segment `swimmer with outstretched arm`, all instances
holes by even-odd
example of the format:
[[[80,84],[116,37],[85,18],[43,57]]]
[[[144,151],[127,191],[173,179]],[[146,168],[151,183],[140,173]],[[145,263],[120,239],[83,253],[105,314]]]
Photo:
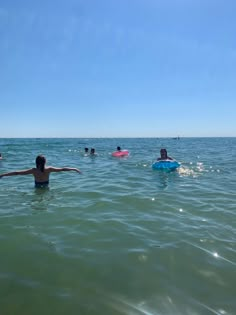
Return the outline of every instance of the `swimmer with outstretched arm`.
[[[70,171],[74,171],[80,173],[82,172],[77,168],[73,168],[69,167],[58,168],[50,166],[49,167],[45,167],[46,162],[46,158],[42,155],[38,155],[36,158],[36,168],[34,168],[23,170],[15,171],[7,173],[0,174],[0,178],[7,176],[24,175],[33,175],[35,179],[35,187],[39,188],[42,187],[48,187],[49,183],[49,177],[50,173],[55,172]]]

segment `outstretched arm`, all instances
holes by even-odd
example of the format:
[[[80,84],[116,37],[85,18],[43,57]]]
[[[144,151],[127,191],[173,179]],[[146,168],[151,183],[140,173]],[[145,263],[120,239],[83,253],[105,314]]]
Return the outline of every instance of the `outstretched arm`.
[[[9,176],[22,175],[26,175],[33,174],[33,169],[26,169],[28,170],[23,170],[10,172],[6,173],[0,174],[0,178],[2,177]]]
[[[81,172],[78,168],[64,167],[62,168],[48,167],[48,170],[51,172],[56,172],[69,171],[73,171],[77,172],[81,174]]]

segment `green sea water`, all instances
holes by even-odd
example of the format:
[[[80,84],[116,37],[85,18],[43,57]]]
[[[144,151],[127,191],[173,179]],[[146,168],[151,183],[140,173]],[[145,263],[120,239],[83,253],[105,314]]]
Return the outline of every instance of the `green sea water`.
[[[130,314],[135,315],[187,315],[236,314],[236,138],[190,138],[172,139],[168,138],[130,139],[75,139],[0,139],[0,150],[4,158],[0,162],[0,173],[33,167],[37,154],[45,154],[48,165],[79,167],[83,173],[70,172],[51,174],[49,189],[35,189],[32,175],[5,177],[0,180],[0,315],[51,315],[55,314],[108,315]],[[179,171],[169,172],[152,170],[151,165],[158,156],[161,147],[167,148],[168,154],[182,163]],[[115,158],[110,155],[118,145],[131,152],[127,158]],[[94,147],[98,153],[97,157],[84,156],[84,147]]]

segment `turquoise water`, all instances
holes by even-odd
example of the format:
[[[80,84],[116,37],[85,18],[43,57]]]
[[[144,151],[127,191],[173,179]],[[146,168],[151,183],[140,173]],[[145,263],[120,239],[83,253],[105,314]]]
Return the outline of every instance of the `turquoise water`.
[[[0,178],[0,315],[78,314],[87,315],[144,314],[179,315],[192,314],[236,314],[236,162],[236,138],[143,139],[134,139],[0,139],[0,150],[4,158],[0,163],[0,173],[33,167],[36,155],[41,153],[47,156],[47,165],[79,167],[84,174],[70,172],[51,174],[50,189],[34,189],[32,175]],[[158,155],[161,147],[167,147],[169,155],[182,163],[181,169],[174,172],[152,170],[151,165]],[[118,145],[131,152],[128,158],[112,158],[111,153]],[[97,157],[83,156],[84,146],[96,148]]]

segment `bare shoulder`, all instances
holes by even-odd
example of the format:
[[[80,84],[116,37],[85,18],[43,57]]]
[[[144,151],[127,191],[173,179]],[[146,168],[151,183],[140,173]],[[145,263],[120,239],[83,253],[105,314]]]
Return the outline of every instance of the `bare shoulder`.
[[[15,175],[23,175],[34,174],[34,168],[32,168],[28,169],[14,172],[17,174]]]
[[[45,168],[45,172],[49,172],[47,173],[54,172],[60,170],[60,168],[51,166],[49,166]]]
[[[46,172],[50,172],[50,171],[54,170],[54,167],[50,166],[48,166],[44,168],[45,173]]]
[[[35,168],[31,168],[27,170],[25,170],[32,173],[37,169]]]

